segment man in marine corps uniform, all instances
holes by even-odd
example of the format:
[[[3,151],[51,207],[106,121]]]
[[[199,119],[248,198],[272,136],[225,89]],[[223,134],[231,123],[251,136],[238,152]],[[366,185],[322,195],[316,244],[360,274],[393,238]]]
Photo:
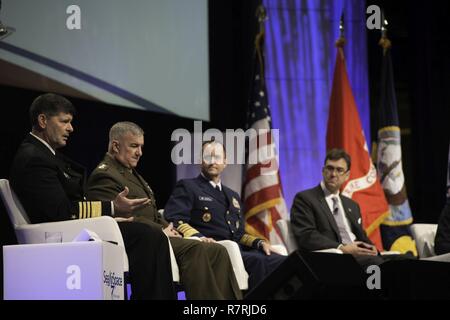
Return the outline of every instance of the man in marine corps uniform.
[[[165,216],[168,220],[173,222],[178,231],[185,237],[195,236],[200,237],[210,237],[217,241],[224,240],[233,240],[239,244],[245,268],[249,275],[249,290],[251,290],[283,261],[285,257],[272,252],[272,246],[263,239],[245,233],[244,211],[238,194],[221,183],[220,175],[226,166],[225,150],[223,145],[214,141],[208,141],[203,144],[201,173],[197,178],[181,180],[177,184],[165,207]]]
[[[201,239],[204,241],[185,239],[158,212],[153,192],[147,182],[139,175],[135,169],[141,156],[144,143],[144,132],[139,126],[130,122],[118,122],[110,130],[108,151],[103,160],[92,173],[88,182],[88,197],[94,199],[112,200],[118,190],[129,187],[129,198],[137,198],[148,197],[151,201],[148,205],[134,212],[134,221],[142,222],[162,229],[169,236],[180,271],[180,277],[188,299],[242,299],[242,294],[239,289],[229,257],[225,247],[214,243],[209,239]]]

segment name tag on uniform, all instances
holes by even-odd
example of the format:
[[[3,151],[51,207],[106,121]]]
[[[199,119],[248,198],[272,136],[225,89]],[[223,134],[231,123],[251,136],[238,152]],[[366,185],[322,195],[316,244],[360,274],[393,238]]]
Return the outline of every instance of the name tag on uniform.
[[[213,200],[212,198],[204,196],[199,196],[199,200],[202,201],[208,201],[212,202]]]

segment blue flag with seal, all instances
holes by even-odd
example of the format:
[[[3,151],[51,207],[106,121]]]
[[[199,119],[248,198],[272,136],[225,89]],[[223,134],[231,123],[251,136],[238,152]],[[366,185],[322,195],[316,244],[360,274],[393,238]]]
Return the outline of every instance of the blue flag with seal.
[[[412,238],[409,228],[413,221],[411,210],[408,201],[402,165],[401,138],[400,128],[397,110],[397,104],[394,86],[394,81],[391,56],[390,52],[391,46],[391,42],[387,39],[385,29],[379,44],[383,47],[383,57],[381,75],[381,91],[378,124],[378,142],[376,154],[377,158],[376,160],[378,172],[383,189],[390,208],[390,215],[381,223],[381,231],[383,246],[386,250],[394,251],[398,251],[402,253],[410,252],[417,256],[417,252],[414,240]]]

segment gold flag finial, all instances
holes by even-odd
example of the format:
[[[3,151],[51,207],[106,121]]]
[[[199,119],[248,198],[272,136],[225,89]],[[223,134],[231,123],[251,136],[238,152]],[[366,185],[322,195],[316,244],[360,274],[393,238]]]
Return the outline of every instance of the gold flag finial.
[[[256,16],[258,17],[258,21],[260,24],[267,20],[267,13],[265,8],[262,4],[258,6],[256,10]]]
[[[344,20],[344,12],[342,12],[340,20],[339,27],[340,34],[338,39],[336,42],[336,47],[341,48],[345,45],[345,39],[344,35],[345,31]]]
[[[391,42],[388,38],[387,36],[388,26],[388,22],[386,18],[385,17],[384,12],[382,12],[382,19],[381,36],[381,40],[380,38],[379,44],[383,49],[383,54],[386,54],[387,50],[391,48]]]

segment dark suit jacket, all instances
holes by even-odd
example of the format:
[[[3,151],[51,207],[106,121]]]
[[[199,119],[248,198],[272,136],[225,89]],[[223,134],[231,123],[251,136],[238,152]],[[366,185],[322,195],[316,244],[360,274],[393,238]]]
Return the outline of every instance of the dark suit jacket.
[[[339,234],[338,227],[325,199],[324,193],[320,186],[298,193],[295,197],[291,210],[291,223],[292,231],[297,241],[298,247],[301,249],[310,251],[333,248],[337,248],[341,243],[341,238]],[[355,235],[357,240],[372,244],[362,227],[362,223],[359,205],[349,198],[339,195],[347,218],[350,222],[351,230]]]
[[[15,156],[11,169],[10,180],[12,188],[18,196],[32,223],[58,221],[79,218],[81,214],[85,217],[96,216],[91,214],[91,209],[87,212],[82,212],[84,195],[85,171],[83,167],[59,153],[54,154],[41,142],[30,134],[28,134],[20,146]],[[111,209],[110,201],[101,205],[101,213],[110,215]],[[89,205],[83,208],[90,207]]]
[[[165,207],[164,214],[165,218],[169,221],[173,221],[175,227],[182,233],[188,236],[202,236],[211,237],[218,241],[223,240],[233,240],[246,246],[256,248],[259,239],[255,237],[245,233],[245,225],[243,205],[239,196],[235,191],[222,184],[222,191],[215,190],[206,178],[200,175],[196,178],[180,180],[176,185],[174,190]]]
[[[446,205],[442,211],[438,224],[438,226],[435,238],[435,253],[439,255],[440,254],[450,253],[450,199],[447,199]]]

